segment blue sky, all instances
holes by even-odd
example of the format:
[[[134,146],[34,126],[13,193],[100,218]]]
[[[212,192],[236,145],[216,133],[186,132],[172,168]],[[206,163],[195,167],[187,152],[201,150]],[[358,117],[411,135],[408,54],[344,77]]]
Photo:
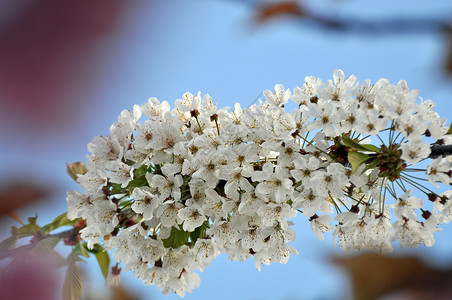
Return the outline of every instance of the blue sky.
[[[56,129],[29,148],[19,137],[14,143],[19,146],[14,149],[4,149],[0,163],[7,168],[26,167],[46,180],[51,179],[59,187],[52,202],[45,206],[32,207],[21,213],[23,217],[36,211],[47,222],[66,209],[65,191],[78,188],[65,173],[65,162],[86,161],[86,145],[95,135],[108,134],[108,129],[122,109],[129,109],[136,103],[141,104],[152,96],[172,103],[186,91],[209,93],[217,102],[219,107],[233,106],[236,101],[247,107],[264,89],[271,89],[278,82],[291,89],[303,83],[305,76],[312,75],[326,80],[331,78],[333,69],[340,68],[348,75],[355,74],[360,81],[370,79],[374,82],[383,76],[393,83],[405,78],[412,89],[419,89],[421,98],[434,100],[441,115],[451,119],[452,103],[452,80],[442,76],[443,42],[441,34],[370,36],[325,32],[288,20],[256,26],[250,21],[252,16],[251,7],[238,1],[215,1],[197,0],[167,2],[162,0],[153,2],[140,1],[131,7],[118,25],[115,33],[105,37],[91,59],[99,65],[98,76],[102,78],[96,86],[87,89],[85,96],[92,99],[91,106],[83,108],[83,119],[76,123],[70,134]],[[221,254],[201,275],[201,286],[189,295],[185,299],[334,299],[347,294],[348,285],[345,274],[330,265],[327,260],[331,253],[342,253],[340,249],[334,248],[331,239],[320,241],[310,232],[308,221],[300,217],[295,219],[297,238],[293,245],[301,254],[292,257],[287,265],[274,264],[257,271],[252,260],[244,263],[230,262]],[[310,0],[308,6],[324,13],[345,17],[356,16],[365,19],[376,19],[393,16],[446,16],[452,14],[452,3],[448,1],[322,1]],[[436,246],[428,249],[421,247],[414,251],[426,257],[436,257],[433,263],[451,262],[452,241],[446,237],[452,233],[452,226],[445,226],[444,230],[436,235]],[[163,296],[155,286],[145,286],[137,279],[124,272],[123,281],[144,299],[179,299],[177,295]],[[102,285],[101,276],[95,266],[88,269],[89,278]],[[401,252],[396,246],[394,252]]]

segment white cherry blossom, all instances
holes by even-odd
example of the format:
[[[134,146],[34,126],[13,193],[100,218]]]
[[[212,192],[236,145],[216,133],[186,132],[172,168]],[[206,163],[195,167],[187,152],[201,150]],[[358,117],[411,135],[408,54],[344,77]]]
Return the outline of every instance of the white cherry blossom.
[[[110,134],[96,137],[88,144],[88,164],[86,173],[78,175],[77,181],[84,192],[72,191],[67,193],[68,219],[86,219],[86,227],[79,232],[90,250],[99,242],[116,255],[116,260],[147,284],[155,284],[164,294],[175,293],[181,296],[199,286],[200,278],[196,271],[203,271],[220,252],[227,255],[230,260],[243,261],[253,256],[257,270],[272,263],[287,263],[290,256],[299,253],[289,245],[296,239],[292,227],[297,216],[309,221],[313,234],[322,240],[330,231],[334,240],[344,251],[368,249],[385,253],[393,251],[393,242],[398,241],[401,247],[432,246],[440,224],[452,222],[452,206],[450,186],[452,179],[452,161],[450,157],[432,155],[432,149],[452,144],[452,137],[446,120],[433,110],[435,104],[430,100],[417,102],[418,91],[409,89],[404,80],[395,85],[383,78],[372,84],[369,79],[359,83],[353,75],[348,77],[340,70],[334,70],[332,80],[324,81],[309,75],[293,92],[280,84],[263,92],[265,100],[246,108],[237,103],[233,108],[217,108],[211,95],[185,93],[172,109],[168,102],[152,98],[130,110],[123,110],[110,128]],[[296,104],[292,111],[287,111],[289,100]]]

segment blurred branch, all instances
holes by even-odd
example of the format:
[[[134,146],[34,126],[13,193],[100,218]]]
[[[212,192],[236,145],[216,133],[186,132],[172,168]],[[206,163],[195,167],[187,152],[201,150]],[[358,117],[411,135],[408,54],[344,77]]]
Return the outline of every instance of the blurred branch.
[[[274,1],[269,0],[261,1],[255,0],[253,1],[242,1],[240,2],[253,7],[255,22],[259,24],[276,19],[289,18],[299,22],[303,26],[320,30],[341,33],[347,33],[370,36],[392,35],[399,34],[410,34],[417,35],[419,34],[442,33],[444,38],[445,46],[443,68],[447,75],[452,75],[452,23],[448,14],[441,17],[409,17],[397,16],[389,18],[385,17],[380,17],[372,20],[356,17],[339,17],[333,14],[328,15],[308,10],[303,4],[304,2],[300,0]]]
[[[370,35],[397,34],[414,34],[434,32],[439,32],[445,28],[450,28],[451,24],[447,21],[425,18],[399,18],[376,20],[373,21],[361,20],[354,18],[350,19],[340,18],[336,18],[332,16],[328,16],[316,15],[311,13],[307,17],[308,20],[312,20],[314,25],[316,25],[324,29],[334,30],[340,32],[347,32]]]
[[[351,257],[334,257],[333,262],[349,272],[351,279],[355,300],[367,300],[380,299],[380,297],[392,295],[391,299],[450,299],[452,278],[452,269],[448,268],[444,270],[428,265],[424,263],[416,257],[409,256],[396,258],[371,253],[358,255]]]
[[[447,28],[451,29],[451,24],[449,20],[441,20],[434,18],[410,17],[397,17],[389,19],[368,20],[360,19],[355,17],[347,18],[342,18],[331,15],[330,16],[307,10],[301,1],[284,1],[272,2],[266,1],[256,5],[255,12],[255,20],[258,22],[263,22],[280,17],[291,17],[309,25],[314,26],[323,30],[328,30],[340,32],[349,32],[357,34],[375,35],[390,34],[407,34],[412,33],[417,34],[421,33],[438,32]]]
[[[264,3],[258,6],[256,10],[256,20],[261,22],[276,17],[283,16],[306,17],[307,13],[303,6],[299,3],[291,1],[286,2],[272,3]]]
[[[11,256],[12,255],[18,254],[30,251],[31,250],[36,246],[36,243],[31,243],[26,245],[20,246],[16,248],[7,250],[0,250],[0,260]],[[53,234],[49,234],[40,238],[40,240],[53,237],[62,239],[73,236],[74,234],[78,234],[78,229],[74,229],[67,230],[59,233]]]
[[[49,196],[51,194],[52,190],[47,187],[42,186],[30,181],[26,181],[22,179],[17,179],[10,182],[10,184],[5,185],[0,192],[0,216],[2,215],[9,214],[17,209]]]

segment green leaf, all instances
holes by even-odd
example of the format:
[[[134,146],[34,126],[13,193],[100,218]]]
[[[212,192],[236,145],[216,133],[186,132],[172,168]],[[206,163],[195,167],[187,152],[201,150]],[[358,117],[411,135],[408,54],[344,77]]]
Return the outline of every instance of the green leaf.
[[[345,136],[346,137],[342,137],[341,142],[342,140],[342,144],[346,146],[352,150],[357,151],[365,151],[376,152],[380,152],[380,149],[377,147],[373,145],[369,144],[361,144],[357,141]]]
[[[138,187],[149,186],[148,183],[147,178],[146,180],[145,175],[148,171],[147,172],[147,167],[144,165],[138,169],[137,168],[134,172],[134,180],[130,181],[127,187],[128,188],[123,188],[122,189],[121,184],[113,184],[112,187],[111,194],[127,194],[130,196],[135,188]]]
[[[145,177],[145,176],[149,171],[148,172],[148,167],[145,165],[143,165],[139,168],[134,170],[134,178],[136,178]]]
[[[67,217],[67,212],[65,212],[57,217],[49,224],[42,227],[41,232],[44,236],[45,235],[53,231],[54,230],[63,226],[70,226],[74,225],[77,221],[78,220],[69,220]]]
[[[103,247],[102,246],[98,244],[94,244],[92,249],[90,249],[88,248],[86,243],[85,242],[84,246],[87,251],[93,254],[97,254],[99,251],[103,251]]]
[[[36,231],[30,231],[28,228],[24,227],[18,228],[13,226],[12,231],[13,235],[14,235],[19,239],[30,236],[33,236]]]
[[[208,222],[204,222],[201,226],[197,227],[194,231],[190,233],[190,238],[193,244],[193,246],[196,242],[198,238],[202,238],[205,236],[205,232],[208,224],[206,223]]]
[[[354,151],[350,151],[349,153],[348,151],[348,161],[351,163],[352,167],[352,171],[353,173],[364,163],[369,160],[370,157],[368,155],[358,152]]]
[[[372,169],[376,167],[381,162],[377,159],[376,159],[371,162],[372,163],[367,164],[363,171],[364,172],[370,169]]]
[[[366,149],[366,151],[377,152],[378,154],[381,150],[381,149],[371,144],[360,144],[362,147]]]
[[[80,261],[84,262],[84,260],[79,256],[83,256],[88,258],[90,257],[90,253],[87,248],[87,244],[85,243],[80,242],[78,243],[77,243],[68,258],[69,261]]]
[[[35,221],[32,220],[32,222],[23,226],[19,228],[12,226],[11,231],[11,233],[17,237],[18,239],[30,236],[32,236],[37,232],[41,230],[41,227],[38,225],[36,225]]]
[[[82,297],[82,280],[80,270],[78,264],[74,260],[68,267],[65,278],[63,286],[63,291],[62,296],[63,300],[80,300]]]
[[[48,238],[43,238],[43,239],[39,241],[33,249],[32,252],[35,253],[43,254],[47,254],[53,251],[53,250],[61,240],[61,238],[57,237],[46,237]]]
[[[186,243],[187,243],[190,235],[190,232],[186,232],[182,230],[180,230],[174,227],[172,227],[170,236],[166,239],[162,240],[165,247],[170,248],[179,248]]]
[[[130,196],[132,194],[133,190],[137,187],[139,187],[148,186],[148,182],[146,178],[135,178],[134,180],[130,181],[127,187]]]
[[[124,200],[122,201],[118,204],[121,209],[125,209],[123,208],[133,205],[134,201],[135,200],[126,200],[124,201]]]
[[[99,266],[103,275],[106,280],[109,272],[110,260],[110,258],[108,252],[103,249],[101,245],[95,244],[101,249],[95,255],[96,258]]]
[[[85,242],[83,243],[79,242],[79,244],[78,242],[74,248],[75,253],[78,253],[76,254],[81,255],[88,258],[90,257],[90,252],[89,254],[87,243]]]
[[[447,135],[452,135],[452,122],[446,134]]]
[[[17,238],[18,240],[17,236],[13,235],[13,236],[7,238],[0,243],[0,251],[5,251],[13,249],[16,246]]]
[[[39,215],[35,214],[35,217],[29,217],[28,220],[29,224],[33,225],[37,225],[37,220],[38,216]]]
[[[121,185],[122,184],[113,184],[112,187],[111,194],[126,194],[128,192],[126,188],[122,188]]]

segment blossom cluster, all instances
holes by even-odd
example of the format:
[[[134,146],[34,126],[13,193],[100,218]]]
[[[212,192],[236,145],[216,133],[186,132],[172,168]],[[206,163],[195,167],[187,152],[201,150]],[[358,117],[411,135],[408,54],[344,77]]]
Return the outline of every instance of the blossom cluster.
[[[430,100],[417,103],[417,91],[409,90],[403,80],[394,86],[383,78],[373,85],[367,80],[359,84],[354,76],[346,78],[341,70],[333,72],[334,80],[323,81],[307,76],[304,84],[291,92],[280,85],[263,92],[265,100],[244,109],[237,103],[233,109],[217,107],[209,95],[185,93],[172,110],[168,102],[152,98],[140,106],[135,104],[132,111],[124,110],[110,129],[110,135],[95,137],[89,144],[88,171],[77,179],[84,192],[70,191],[67,198],[69,219],[85,219],[88,226],[80,232],[90,247],[101,241],[130,270],[147,284],[155,284],[165,293],[175,292],[182,296],[201,283],[195,270],[203,270],[221,251],[232,260],[243,261],[253,256],[257,267],[277,262],[285,263],[296,250],[288,244],[296,239],[291,220],[299,213],[309,221],[314,234],[323,239],[323,234],[332,231],[334,239],[345,251],[366,248],[387,252],[392,250],[392,241],[398,240],[401,246],[433,245],[433,232],[438,231],[438,225],[452,221],[451,189],[440,193],[418,183],[413,175],[422,176],[437,188],[439,183],[451,185],[452,162],[441,155],[426,165],[423,161],[431,157],[431,145],[452,144],[452,137],[446,124],[433,109],[434,105]],[[284,110],[290,99],[295,105],[291,113]],[[429,210],[420,194],[433,203]]]

